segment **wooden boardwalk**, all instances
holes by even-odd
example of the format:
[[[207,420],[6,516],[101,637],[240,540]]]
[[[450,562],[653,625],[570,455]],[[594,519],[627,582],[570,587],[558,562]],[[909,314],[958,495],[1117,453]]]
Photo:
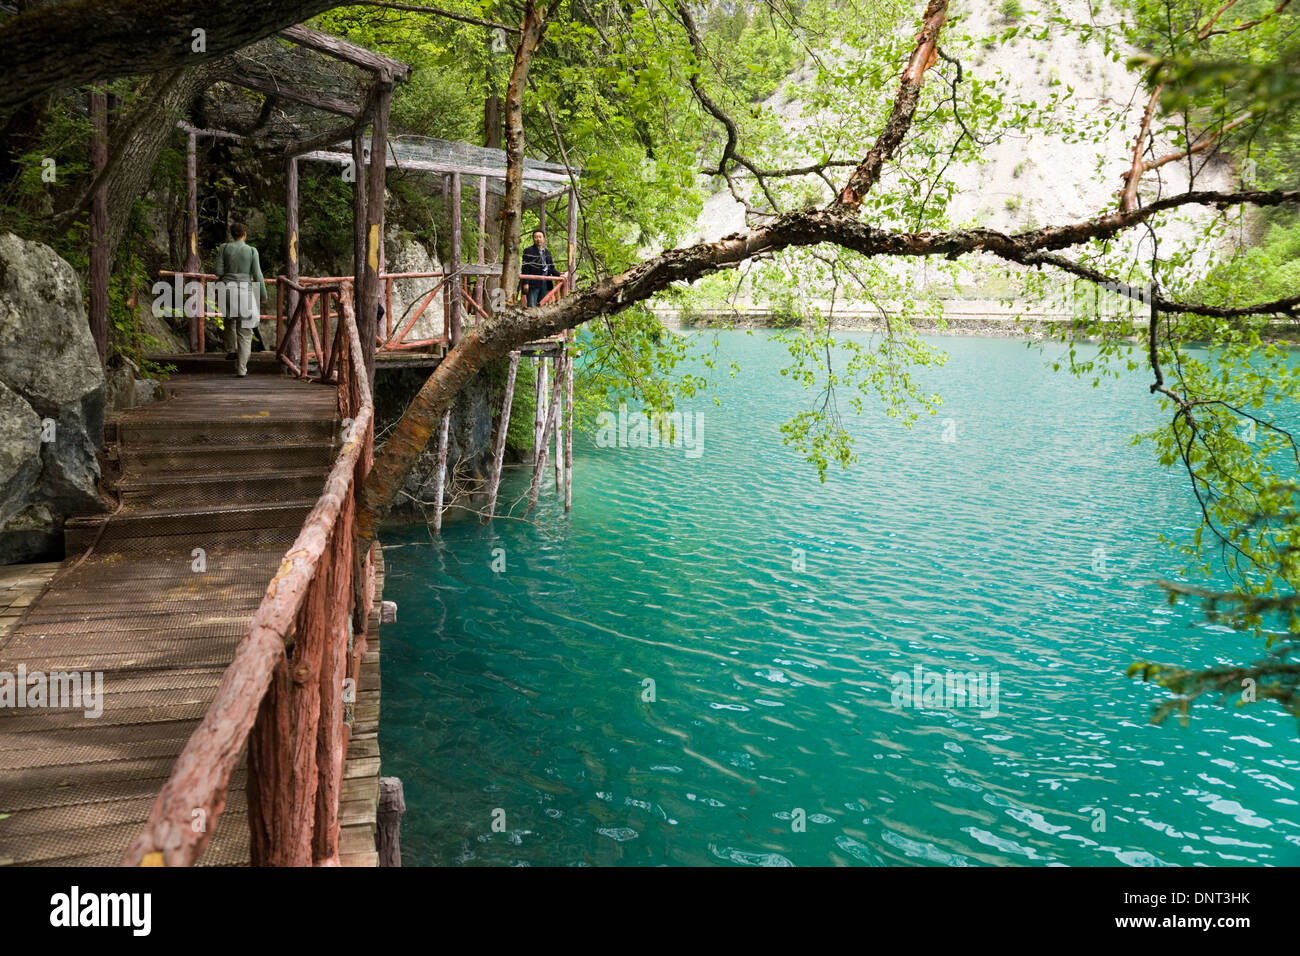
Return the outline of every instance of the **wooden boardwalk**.
[[[18,579],[27,589],[0,632],[0,673],[99,672],[103,675],[102,716],[87,716],[82,708],[0,708],[0,865],[117,865],[142,826],[181,749],[203,716],[240,637],[320,492],[339,446],[336,387],[304,383],[278,375],[273,356],[255,356],[247,379],[235,378],[224,360],[200,359],[167,383],[169,399],[110,417],[105,478],[121,497],[117,511],[106,517],[69,520],[67,558],[40,595],[31,601],[32,575]],[[346,865],[374,865],[375,806],[378,794],[378,610],[371,615],[369,647],[359,684],[341,803],[341,861]],[[207,865],[246,865],[250,857],[242,762],[214,836],[200,862]]]

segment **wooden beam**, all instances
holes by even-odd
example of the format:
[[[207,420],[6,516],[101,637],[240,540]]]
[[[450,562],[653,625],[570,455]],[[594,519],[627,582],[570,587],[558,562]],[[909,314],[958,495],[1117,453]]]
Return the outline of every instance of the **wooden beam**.
[[[92,196],[90,223],[90,307],[89,322],[101,365],[105,362],[107,354],[108,320],[108,290],[109,268],[106,236],[108,223],[107,189],[101,175],[108,162],[108,122],[107,95],[101,87],[90,93],[90,111],[93,129],[90,156],[93,172],[99,184]]]
[[[307,91],[291,86],[281,84],[272,79],[262,78],[239,73],[229,73],[221,78],[225,81],[249,89],[266,94],[274,95],[325,111],[343,115],[355,119],[361,111],[361,106],[330,96]]]
[[[220,138],[241,141],[246,138],[244,135],[222,130],[206,129],[198,128],[184,122],[177,122],[177,128],[188,134],[198,137]]]
[[[350,42],[340,37],[299,24],[281,31],[280,35],[294,43],[372,71],[378,74],[386,74],[392,82],[406,82],[410,75],[410,66],[403,62]]]
[[[506,170],[470,164],[441,163],[436,161],[403,159],[399,161],[390,155],[387,165],[404,169],[431,172],[442,174],[459,173],[463,175],[477,175],[497,179],[504,179]],[[541,169],[535,169],[526,167],[524,171],[524,182],[532,181],[564,183],[570,183],[568,174]],[[348,155],[342,152],[317,150],[303,157],[311,160],[341,163],[347,162]],[[560,195],[567,190],[567,186],[551,195]]]

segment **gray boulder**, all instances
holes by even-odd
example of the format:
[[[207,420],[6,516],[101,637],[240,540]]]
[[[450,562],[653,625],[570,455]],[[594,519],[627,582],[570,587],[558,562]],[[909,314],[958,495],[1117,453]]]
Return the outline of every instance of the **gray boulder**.
[[[96,488],[100,473],[96,452],[102,443],[106,396],[105,380],[87,321],[80,282],[74,269],[47,247],[3,232],[0,236],[0,418],[0,564],[48,556],[57,547],[63,521],[68,515],[101,512],[104,504]]]

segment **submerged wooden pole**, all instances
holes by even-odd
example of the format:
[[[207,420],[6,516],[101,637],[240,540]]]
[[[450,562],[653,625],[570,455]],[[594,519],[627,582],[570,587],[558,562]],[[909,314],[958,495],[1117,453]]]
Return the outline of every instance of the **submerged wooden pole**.
[[[401,820],[406,809],[402,781],[396,777],[380,777],[379,782],[380,795],[377,808],[377,824],[376,841],[379,859],[378,865],[382,867],[401,867],[400,830]]]
[[[547,462],[547,451],[552,431],[555,427],[558,410],[560,390],[562,383],[558,373],[555,378],[547,414],[539,447],[539,454],[535,464],[534,472],[529,494],[529,503],[526,513],[531,512],[536,505],[539,497],[542,476],[545,470]],[[545,358],[543,357],[541,366],[545,367]]]
[[[574,356],[567,353],[565,367],[566,408],[568,413],[565,423],[564,487],[564,507],[566,512],[571,511],[572,491],[572,441],[574,417],[573,399],[574,393],[574,375],[573,364]]]
[[[443,504],[445,485],[445,476],[448,454],[448,443],[450,412],[450,408],[443,414],[440,426],[437,462],[437,471],[435,479],[435,512],[433,522],[433,528],[435,532],[441,532]]]
[[[520,351],[511,351],[507,379],[503,399],[500,423],[495,443],[493,465],[490,479],[489,496],[486,520],[493,518],[503,464],[504,452],[509,424],[518,366],[520,359]]]
[[[557,389],[556,425],[554,439],[554,451],[555,489],[558,495],[562,492],[562,486],[564,459],[563,453],[562,432],[566,418],[566,410],[562,402],[564,393]],[[562,344],[556,347],[553,370],[557,386],[564,377],[565,358],[564,348]]]
[[[533,358],[536,368],[536,391],[533,456],[535,468],[539,467],[538,463],[544,437],[544,431],[546,416],[547,380],[547,366],[544,353]]]

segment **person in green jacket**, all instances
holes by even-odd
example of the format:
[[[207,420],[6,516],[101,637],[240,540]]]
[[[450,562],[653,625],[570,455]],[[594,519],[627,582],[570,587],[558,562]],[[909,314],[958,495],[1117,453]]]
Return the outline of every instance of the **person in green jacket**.
[[[236,376],[246,377],[253,333],[260,321],[261,307],[268,298],[257,249],[246,243],[247,228],[237,221],[230,226],[231,241],[218,247],[214,271],[218,278],[219,303],[225,322],[225,346],[228,359],[237,358]]]

